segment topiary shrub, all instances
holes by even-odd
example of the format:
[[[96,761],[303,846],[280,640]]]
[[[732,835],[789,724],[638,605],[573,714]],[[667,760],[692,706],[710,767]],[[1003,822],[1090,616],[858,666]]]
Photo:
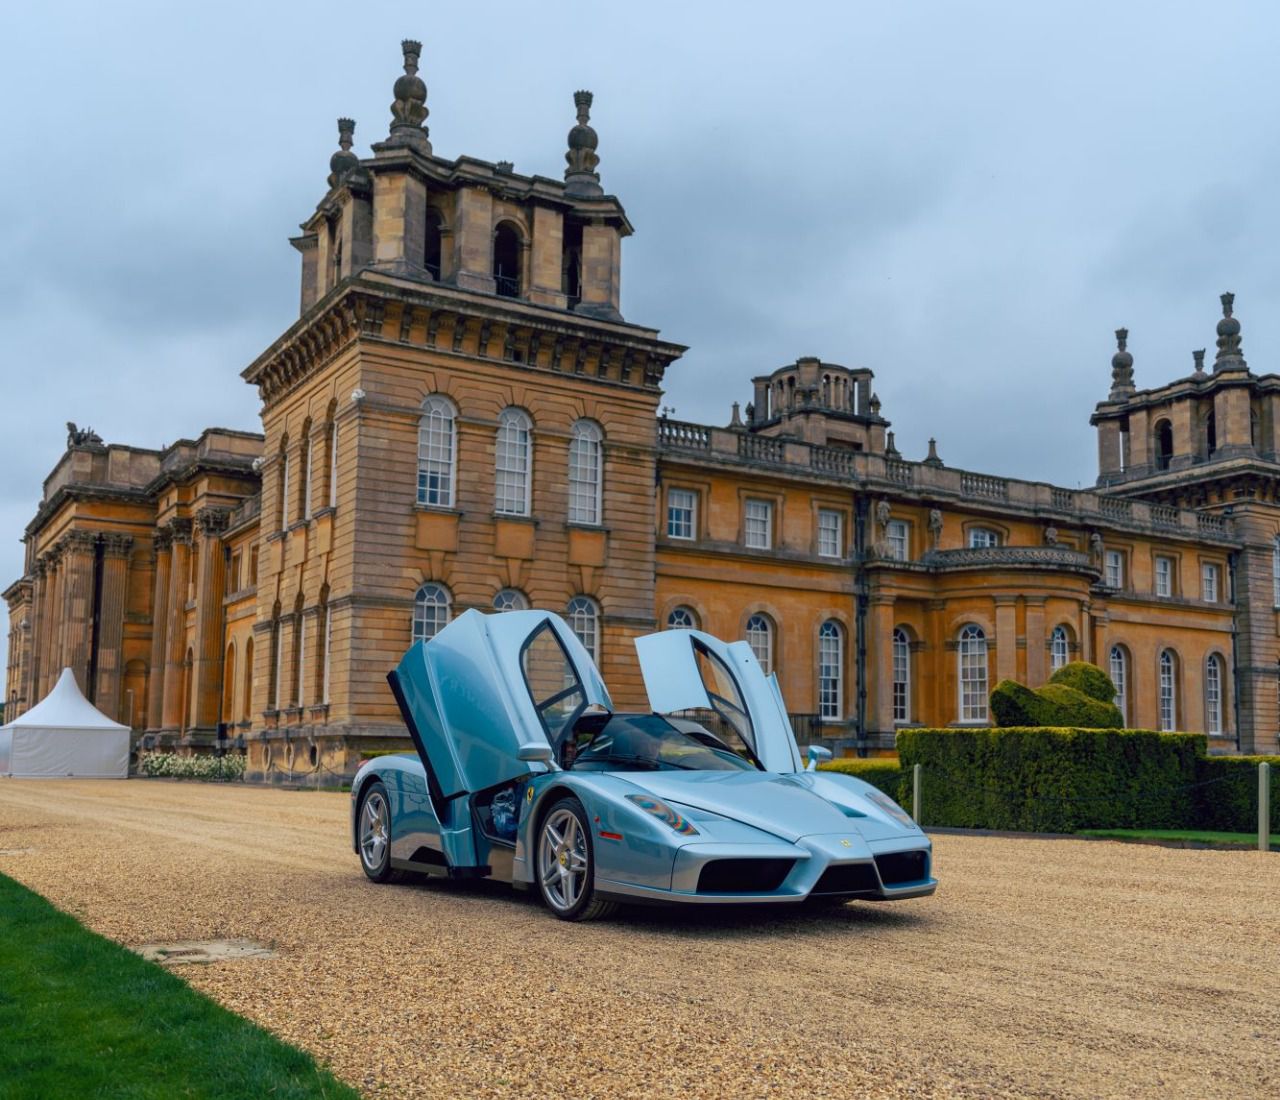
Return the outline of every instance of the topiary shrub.
[[[1050,676],[1048,683],[1064,685],[1103,703],[1113,704],[1117,693],[1115,685],[1108,674],[1098,666],[1082,661],[1074,661],[1063,666]]]
[[[896,735],[901,767],[906,776],[917,763],[922,765],[922,811],[925,825],[1070,833],[1084,828],[1201,828],[1204,797],[1202,766],[1219,760],[1207,761],[1205,735],[1110,729],[1035,728],[903,730]],[[1241,769],[1239,800],[1244,807],[1247,778]],[[1251,775],[1256,787],[1256,765]]]
[[[870,784],[900,803],[904,796],[904,784],[906,780],[906,774],[896,760],[871,758],[838,758],[819,765],[817,770],[836,772],[853,776]]]
[[[1064,727],[1098,729],[1116,729],[1123,725],[1121,714],[1113,703],[1104,703],[1064,684],[1048,684],[1034,691],[1014,681],[1006,680],[997,684],[990,697],[991,712],[998,727]]]

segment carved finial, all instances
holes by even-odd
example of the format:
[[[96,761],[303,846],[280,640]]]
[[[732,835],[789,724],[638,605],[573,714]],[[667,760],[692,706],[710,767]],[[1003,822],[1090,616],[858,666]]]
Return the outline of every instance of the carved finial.
[[[1213,369],[1215,373],[1225,370],[1240,370],[1247,369],[1247,365],[1241,353],[1241,324],[1233,315],[1234,293],[1225,292],[1220,297],[1224,317],[1217,323],[1217,352]]]
[[[1133,368],[1133,356],[1127,349],[1128,330],[1124,328],[1114,330],[1118,348],[1112,358],[1112,383],[1109,400],[1120,400],[1135,394]]]
[[[731,429],[736,429],[740,430],[744,428],[740,413],[740,403],[735,400],[732,404],[731,420],[728,426]]]
[[[1194,365],[1194,369],[1193,378],[1202,379],[1207,377],[1204,367],[1204,360],[1207,349],[1197,349],[1192,352]]]
[[[877,394],[873,392],[870,399],[869,404],[870,413],[874,417],[879,417],[881,408],[881,402]]]
[[[944,465],[937,453],[936,443],[936,439],[931,437],[928,442],[928,453],[923,464],[935,467],[940,467]]]
[[[895,438],[895,433],[889,430],[886,434],[886,456],[893,458],[900,458],[900,453],[896,447]]]
[[[404,60],[404,74],[397,79],[394,86],[394,100],[390,108],[393,115],[388,143],[394,145],[410,145],[430,156],[432,148],[428,139],[429,130],[424,124],[429,112],[426,106],[427,90],[425,83],[418,75],[418,63],[421,52],[421,44],[413,40],[403,40],[402,45]]]
[[[351,151],[355,126],[355,120],[340,117],[337,121],[339,136],[339,151],[334,153],[330,160],[330,174],[327,181],[331,188],[340,184],[349,173],[359,166],[359,158]]]
[[[506,160],[501,160],[496,162],[495,167],[495,171],[500,174],[512,174],[514,169],[514,165],[512,161]]]
[[[596,152],[598,144],[598,134],[589,124],[589,114],[593,99],[592,92],[581,90],[574,93],[574,100],[577,112],[577,123],[568,133],[568,150],[565,157],[568,166],[565,172],[566,192],[572,195],[591,196],[603,194],[596,169],[600,160]]]

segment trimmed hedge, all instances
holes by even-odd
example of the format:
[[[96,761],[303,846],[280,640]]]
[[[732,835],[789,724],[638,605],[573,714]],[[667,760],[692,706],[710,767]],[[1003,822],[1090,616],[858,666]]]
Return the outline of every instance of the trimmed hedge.
[[[923,765],[922,814],[928,825],[1044,832],[1072,832],[1086,828],[1197,828],[1199,766],[1205,759],[1207,739],[1199,734],[1169,734],[1132,730],[1018,727],[900,731],[896,740],[902,769],[907,774],[915,763]]]
[[[1004,680],[995,685],[990,697],[991,712],[1000,728],[1029,727],[1120,729],[1123,724],[1119,709],[1111,702],[1104,702],[1063,683],[1050,683],[1035,691],[1014,681]]]
[[[1209,830],[1251,833],[1256,832],[1258,816],[1258,765],[1265,760],[1271,764],[1270,825],[1273,834],[1280,835],[1280,756],[1214,756],[1199,761],[1200,778],[1206,784],[1197,791],[1197,828]]]
[[[909,772],[904,771],[898,762],[890,759],[864,758],[839,758],[819,765],[819,770],[831,771],[854,776],[874,786],[901,804],[904,790],[909,803]]]
[[[1048,683],[1071,688],[1105,704],[1113,705],[1117,692],[1115,685],[1108,674],[1099,667],[1084,661],[1075,661],[1065,665],[1050,676]]]

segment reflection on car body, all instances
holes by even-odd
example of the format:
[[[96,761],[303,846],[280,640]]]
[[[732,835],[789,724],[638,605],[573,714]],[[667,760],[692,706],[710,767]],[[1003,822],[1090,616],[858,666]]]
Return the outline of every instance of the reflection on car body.
[[[352,840],[367,876],[385,882],[407,872],[500,879],[520,889],[536,888],[554,914],[570,921],[603,916],[619,902],[708,904],[797,903],[816,897],[883,899],[917,897],[934,892],[930,842],[894,801],[855,777],[814,770],[815,749],[804,769],[775,678],[764,675],[746,642],[726,643],[696,630],[670,630],[635,641],[652,712],[617,713],[596,667],[568,625],[550,611],[519,611],[488,615],[468,610],[428,642],[414,644],[388,678],[417,751],[371,760],[358,771],[352,789]]]

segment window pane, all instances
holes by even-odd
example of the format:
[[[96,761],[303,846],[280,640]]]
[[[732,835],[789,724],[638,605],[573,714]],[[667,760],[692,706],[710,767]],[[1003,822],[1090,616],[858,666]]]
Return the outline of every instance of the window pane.
[[[1159,704],[1160,730],[1171,733],[1176,727],[1176,676],[1173,658],[1169,651],[1163,651],[1160,657],[1159,668]]]
[[[1000,536],[998,532],[991,529],[978,527],[969,529],[969,548],[991,548],[1000,546]]]
[[[891,520],[887,529],[887,538],[891,560],[906,561],[909,557],[908,537],[909,531],[907,522],[899,520]]]
[[[597,607],[593,600],[584,596],[573,597],[567,606],[566,617],[571,628],[593,661],[598,661],[599,624]]]
[[[1116,688],[1115,704],[1120,710],[1124,725],[1128,726],[1127,695],[1127,670],[1125,653],[1119,646],[1113,646],[1110,651],[1109,661],[1111,678]]]
[[[1051,646],[1051,671],[1055,672],[1069,662],[1069,640],[1065,629],[1059,625],[1052,633]]]
[[[767,549],[772,547],[771,531],[772,502],[748,499],[745,504],[745,545],[749,548]]]
[[[569,454],[569,522],[595,525],[600,522],[601,462],[601,432],[595,425],[589,422],[579,421],[575,426]]]
[[[697,629],[696,617],[690,608],[680,606],[672,610],[668,617],[667,624],[667,629]]]
[[[819,639],[819,711],[821,718],[834,720],[842,717],[843,633],[839,624],[828,620],[821,627]]]
[[[1211,564],[1204,564],[1202,574],[1202,598],[1207,602],[1218,602],[1218,566]]]
[[[1123,554],[1119,551],[1110,550],[1106,555],[1106,583],[1108,587],[1118,589],[1123,587]]]
[[[493,604],[496,611],[503,612],[517,610],[526,610],[530,607],[527,598],[518,589],[501,589],[494,597]]]
[[[1206,669],[1206,717],[1207,733],[1220,734],[1223,728],[1222,685],[1222,667],[1220,659],[1216,656],[1210,656]]]
[[[987,645],[984,632],[978,627],[971,625],[961,631],[959,649],[960,679],[960,720],[968,722],[986,721],[987,717],[988,678],[987,659]]]
[[[568,722],[583,704],[585,696],[573,665],[553,629],[544,622],[523,649],[521,657],[522,670],[537,712],[551,743],[555,745]]]
[[[748,621],[746,629],[746,638],[765,675],[771,674],[773,666],[772,627],[768,619],[761,615],[752,615]]]
[[[842,539],[842,513],[833,510],[821,509],[818,514],[818,551],[821,556],[832,557],[841,557],[843,552]]]
[[[696,494],[691,490],[671,489],[668,494],[667,529],[668,538],[693,539],[695,535],[695,520]]]
[[[443,507],[453,507],[453,487],[456,446],[454,412],[452,405],[444,397],[431,396],[424,402],[423,413],[419,423],[417,500],[421,504]]]
[[[529,510],[530,438],[530,422],[524,413],[516,409],[507,409],[501,414],[496,442],[495,481],[495,511],[504,514],[528,515]]]
[[[447,590],[441,585],[429,583],[421,587],[415,597],[412,628],[412,638],[414,642],[426,641],[432,638],[451,620],[451,599]]]
[[[900,629],[895,629],[892,636],[893,686],[893,717],[895,722],[910,722],[910,652],[909,641],[905,632]]]

